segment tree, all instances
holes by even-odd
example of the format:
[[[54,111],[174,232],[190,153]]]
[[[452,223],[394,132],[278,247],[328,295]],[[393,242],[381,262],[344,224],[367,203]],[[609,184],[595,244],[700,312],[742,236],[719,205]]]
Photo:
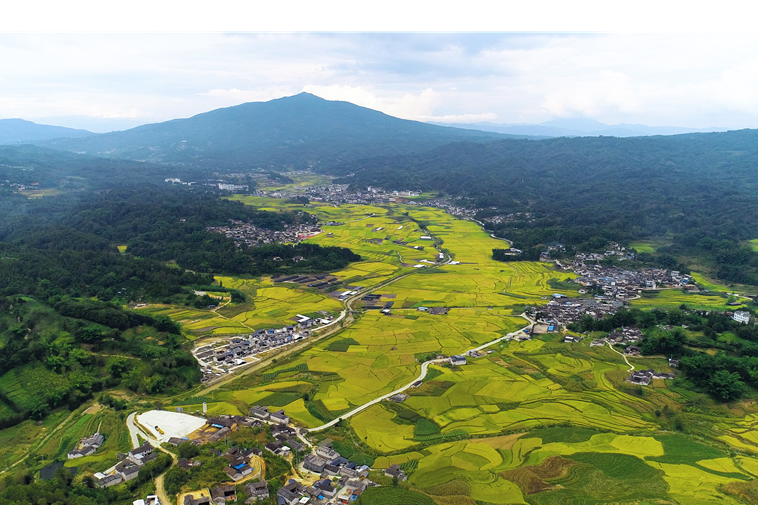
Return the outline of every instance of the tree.
[[[127,371],[129,367],[129,363],[127,359],[122,357],[116,357],[110,362],[108,369],[109,373],[115,378],[119,378]]]
[[[712,377],[709,384],[709,390],[714,397],[724,402],[734,400],[740,397],[744,392],[745,388],[744,384],[740,379],[739,374],[735,372],[731,373],[726,370],[719,370]]]
[[[183,442],[177,446],[177,450],[180,458],[190,459],[198,455],[200,452],[199,448],[193,444],[189,442]]]

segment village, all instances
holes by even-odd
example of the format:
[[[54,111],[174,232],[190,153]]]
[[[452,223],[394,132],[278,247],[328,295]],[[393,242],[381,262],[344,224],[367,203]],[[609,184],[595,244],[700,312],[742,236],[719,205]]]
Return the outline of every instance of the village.
[[[285,230],[271,230],[264,228],[258,227],[253,224],[235,220],[231,220],[231,225],[227,226],[211,227],[207,228],[207,231],[220,233],[234,241],[237,247],[248,246],[257,246],[265,244],[284,243],[296,243],[321,233],[322,231],[317,225],[311,224],[284,225]],[[295,257],[293,260],[297,262],[300,257]]]
[[[332,323],[333,319],[329,313],[325,313],[317,319],[302,315],[296,315],[297,323],[281,328],[260,329],[248,334],[220,337],[217,341],[194,348],[192,354],[198,362],[203,373],[202,382],[207,383],[218,379],[234,371],[240,367],[248,365],[259,360],[257,356],[279,350],[287,346],[308,338],[313,330],[321,328]]]
[[[138,415],[134,422],[150,440],[124,454],[118,454],[119,463],[93,475],[97,487],[108,487],[135,480],[141,468],[157,458],[160,453],[187,443],[199,447],[225,440],[230,433],[240,430],[266,428],[273,440],[259,446],[228,446],[224,450],[210,449],[210,454],[227,461],[223,471],[228,480],[211,487],[193,490],[179,495],[177,505],[220,505],[237,500],[237,485],[244,486],[248,504],[272,498],[281,505],[346,505],[356,501],[365,490],[379,485],[368,477],[373,470],[368,465],[360,465],[342,456],[327,438],[315,447],[305,437],[305,431],[294,428],[284,410],[270,410],[265,406],[256,405],[250,409],[249,415],[221,415],[204,418],[175,412],[151,411]],[[265,479],[267,454],[284,458],[294,467],[294,471],[280,488],[273,490]],[[69,453],[69,458],[82,457],[83,452],[91,455],[105,439],[101,433],[80,440],[79,449]],[[396,464],[377,472],[391,478],[404,481],[408,477]],[[194,458],[178,458],[177,464],[180,468],[189,469],[202,464]],[[157,495],[149,495],[143,500],[136,500],[133,505],[163,505]],[[166,429],[153,425],[160,422]]]

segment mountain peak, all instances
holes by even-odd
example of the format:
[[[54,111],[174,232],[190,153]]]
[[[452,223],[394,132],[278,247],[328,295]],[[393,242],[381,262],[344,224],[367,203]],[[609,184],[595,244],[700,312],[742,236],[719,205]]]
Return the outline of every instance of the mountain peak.
[[[59,141],[47,144],[57,148],[96,155],[157,162],[217,167],[270,167],[274,166],[303,168],[326,163],[341,162],[382,155],[405,154],[433,148],[447,143],[465,140],[489,140],[503,137],[498,134],[479,131],[448,128],[393,117],[378,111],[343,101],[327,100],[311,93],[301,93],[264,102],[251,102],[207,112],[188,118],[141,126],[130,130],[110,133],[88,139]]]

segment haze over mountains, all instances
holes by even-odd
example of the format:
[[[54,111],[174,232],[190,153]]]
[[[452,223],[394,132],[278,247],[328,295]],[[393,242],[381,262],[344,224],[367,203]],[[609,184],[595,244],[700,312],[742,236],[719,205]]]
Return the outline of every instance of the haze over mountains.
[[[465,124],[433,123],[443,126],[449,126],[514,135],[520,135],[546,137],[581,136],[604,136],[627,137],[662,135],[726,131],[729,129],[715,127],[702,129],[668,126],[652,126],[622,123],[615,125],[610,125],[588,118],[563,118],[536,124],[500,124],[488,122],[481,122]]]
[[[0,144],[26,143],[59,138],[80,138],[93,135],[93,133],[88,131],[57,126],[39,124],[21,119],[0,119]]]

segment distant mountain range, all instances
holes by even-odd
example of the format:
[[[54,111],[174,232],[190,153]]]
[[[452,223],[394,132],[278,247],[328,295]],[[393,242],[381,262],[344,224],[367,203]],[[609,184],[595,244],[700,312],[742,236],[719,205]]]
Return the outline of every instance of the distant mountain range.
[[[263,102],[253,102],[215,110],[188,118],[141,126],[127,130],[98,134],[83,130],[37,124],[19,119],[0,120],[0,144],[30,143],[50,148],[95,156],[215,170],[280,169],[324,169],[367,158],[403,155],[422,152],[454,142],[471,141],[480,143],[509,139],[542,139],[556,137],[610,136],[621,137],[664,135],[723,130],[717,128],[700,130],[696,129],[625,124],[609,125],[589,119],[560,119],[532,125],[477,123],[464,125],[434,124],[401,119],[347,102],[326,100],[308,93]]]
[[[12,144],[25,143],[62,138],[80,138],[93,135],[93,133],[88,131],[57,126],[43,125],[21,119],[0,119],[0,144]]]
[[[440,126],[396,118],[377,111],[341,101],[329,101],[307,93],[263,102],[254,102],[215,110],[188,118],[141,126],[129,130],[73,139],[61,139],[38,143],[47,147],[99,156],[171,164],[200,166],[213,169],[286,168],[302,169],[376,156],[406,154],[433,148],[456,141],[487,141],[510,137],[499,133]],[[510,138],[525,138],[521,135]]]
[[[716,127],[700,129],[668,126],[657,127],[638,124],[626,124],[610,125],[587,118],[566,118],[543,122],[538,124],[499,124],[487,122],[464,124],[432,123],[441,126],[447,126],[514,135],[545,137],[598,136],[631,137],[661,135],[668,135],[727,131],[729,129]]]

